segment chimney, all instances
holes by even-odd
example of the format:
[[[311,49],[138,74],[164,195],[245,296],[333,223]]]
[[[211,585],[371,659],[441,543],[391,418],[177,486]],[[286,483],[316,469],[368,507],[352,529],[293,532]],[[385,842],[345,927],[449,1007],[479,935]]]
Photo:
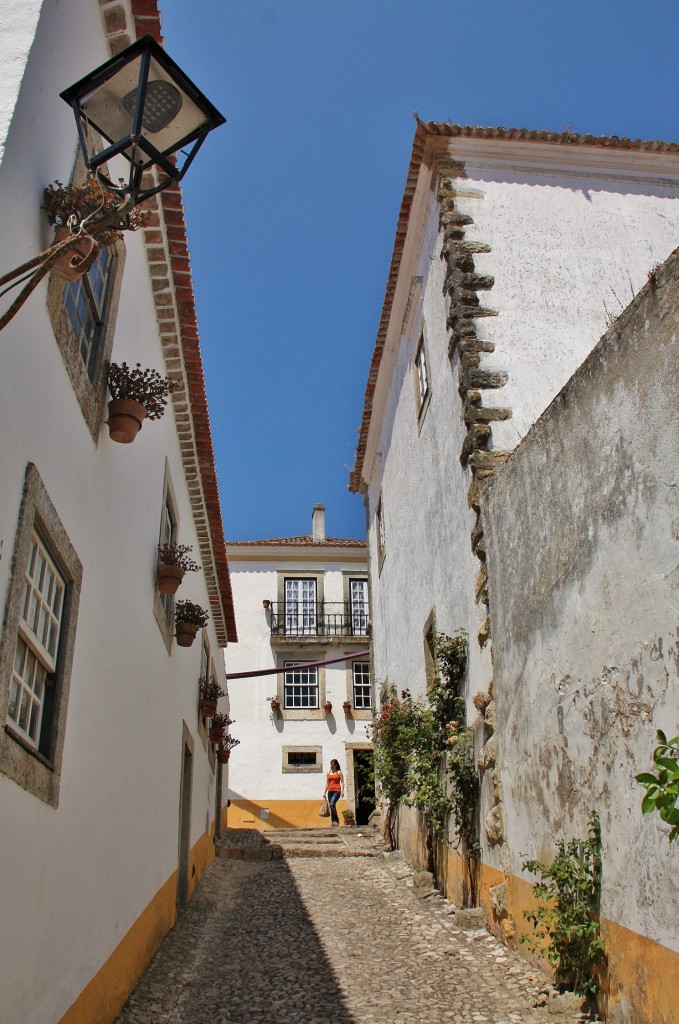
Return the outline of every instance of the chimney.
[[[325,541],[326,537],[325,532],[325,507],[321,504],[317,504],[313,506],[312,517],[312,538],[313,542],[318,542]]]

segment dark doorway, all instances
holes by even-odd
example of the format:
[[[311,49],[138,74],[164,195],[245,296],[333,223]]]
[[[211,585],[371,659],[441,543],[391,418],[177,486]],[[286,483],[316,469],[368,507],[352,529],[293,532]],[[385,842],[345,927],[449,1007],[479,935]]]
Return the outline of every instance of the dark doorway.
[[[357,825],[367,825],[369,817],[375,807],[375,790],[374,759],[372,750],[355,749],[353,753],[354,765],[354,787]]]
[[[188,904],[189,894],[190,839],[191,831],[192,754],[189,745],[184,741],[182,755],[182,766],[180,788],[179,826],[179,848],[178,869],[177,904],[181,909]]]

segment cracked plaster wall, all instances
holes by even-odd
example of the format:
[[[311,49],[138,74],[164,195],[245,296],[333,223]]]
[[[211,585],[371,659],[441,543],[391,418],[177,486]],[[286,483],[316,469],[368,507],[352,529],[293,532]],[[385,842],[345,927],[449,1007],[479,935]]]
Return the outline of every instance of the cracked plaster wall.
[[[679,255],[675,252],[602,340],[493,479],[484,497],[482,515],[487,548],[493,639],[494,691],[507,835],[506,870],[518,875],[525,857],[550,858],[557,838],[585,834],[589,810],[599,810],[603,835],[602,916],[678,951],[676,924],[679,857],[657,815],[641,816],[641,791],[633,775],[649,769],[657,727],[675,735],[679,725],[679,353]]]

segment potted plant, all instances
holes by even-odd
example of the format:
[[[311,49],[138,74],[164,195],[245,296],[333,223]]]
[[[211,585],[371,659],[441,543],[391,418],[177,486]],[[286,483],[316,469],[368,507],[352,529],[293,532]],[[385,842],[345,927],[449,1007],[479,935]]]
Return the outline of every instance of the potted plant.
[[[332,712],[332,704],[330,701],[326,701],[323,706],[324,711],[326,715],[330,715]]]
[[[351,701],[347,700],[343,702],[343,710],[345,715],[350,715],[352,708]]]
[[[275,716],[278,714],[281,708],[281,703],[277,696],[272,697],[268,697],[267,700],[271,706],[271,710]]]
[[[353,826],[356,824],[355,817],[353,810],[349,809],[342,810],[342,814],[345,826]]]
[[[169,544],[158,545],[157,585],[160,593],[168,595],[175,594],[186,572],[200,571],[200,566],[188,556],[192,549],[192,545]]]
[[[107,381],[111,399],[108,406],[109,416],[107,421],[111,439],[120,443],[131,443],[141,428],[144,419],[156,420],[163,416],[169,395],[180,385],[168,378],[163,378],[157,370],[148,368],[142,370],[140,362],[131,369],[125,361],[119,364],[110,363],[107,369]]]
[[[199,689],[200,699],[199,708],[201,716],[207,718],[213,718],[217,710],[217,705],[219,698],[225,696],[225,692],[214,677],[209,678],[205,676],[201,676],[199,680]]]
[[[219,743],[223,740],[227,727],[234,723],[227,714],[218,712],[213,716],[209,732],[210,741],[214,743]]]
[[[55,242],[62,242],[72,237],[73,241],[51,267],[57,275],[68,281],[74,281],[87,272],[96,258],[102,246],[110,246],[121,237],[121,230],[136,230],[143,225],[147,215],[134,208],[125,215],[117,216],[121,202],[120,196],[102,187],[95,176],[90,176],[80,185],[65,185],[57,180],[44,189],[42,208],[47,214],[49,223],[55,226]],[[88,223],[92,221],[92,231],[88,230]]]
[[[187,600],[179,600],[175,608],[175,635],[178,646],[190,647],[194,641],[199,628],[206,626],[209,620],[209,613],[199,605]]]
[[[223,764],[228,762],[231,750],[236,746],[240,744],[240,740],[234,738],[234,737],[227,735],[220,743],[217,753],[217,759],[219,763]]]

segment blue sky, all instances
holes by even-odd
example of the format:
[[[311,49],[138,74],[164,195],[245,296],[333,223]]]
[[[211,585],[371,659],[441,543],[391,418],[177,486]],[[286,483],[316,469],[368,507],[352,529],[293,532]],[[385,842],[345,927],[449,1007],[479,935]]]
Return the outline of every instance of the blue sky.
[[[677,54],[679,6],[670,0],[525,1],[521,2],[431,0],[160,0],[167,49],[229,121],[209,137],[184,182],[189,238],[224,523],[228,540],[256,539],[310,532],[312,505],[323,502],[330,536],[361,537],[366,530],[362,498],[348,492],[367,373],[373,349],[414,131],[413,111],[425,119],[474,124],[678,140]]]

